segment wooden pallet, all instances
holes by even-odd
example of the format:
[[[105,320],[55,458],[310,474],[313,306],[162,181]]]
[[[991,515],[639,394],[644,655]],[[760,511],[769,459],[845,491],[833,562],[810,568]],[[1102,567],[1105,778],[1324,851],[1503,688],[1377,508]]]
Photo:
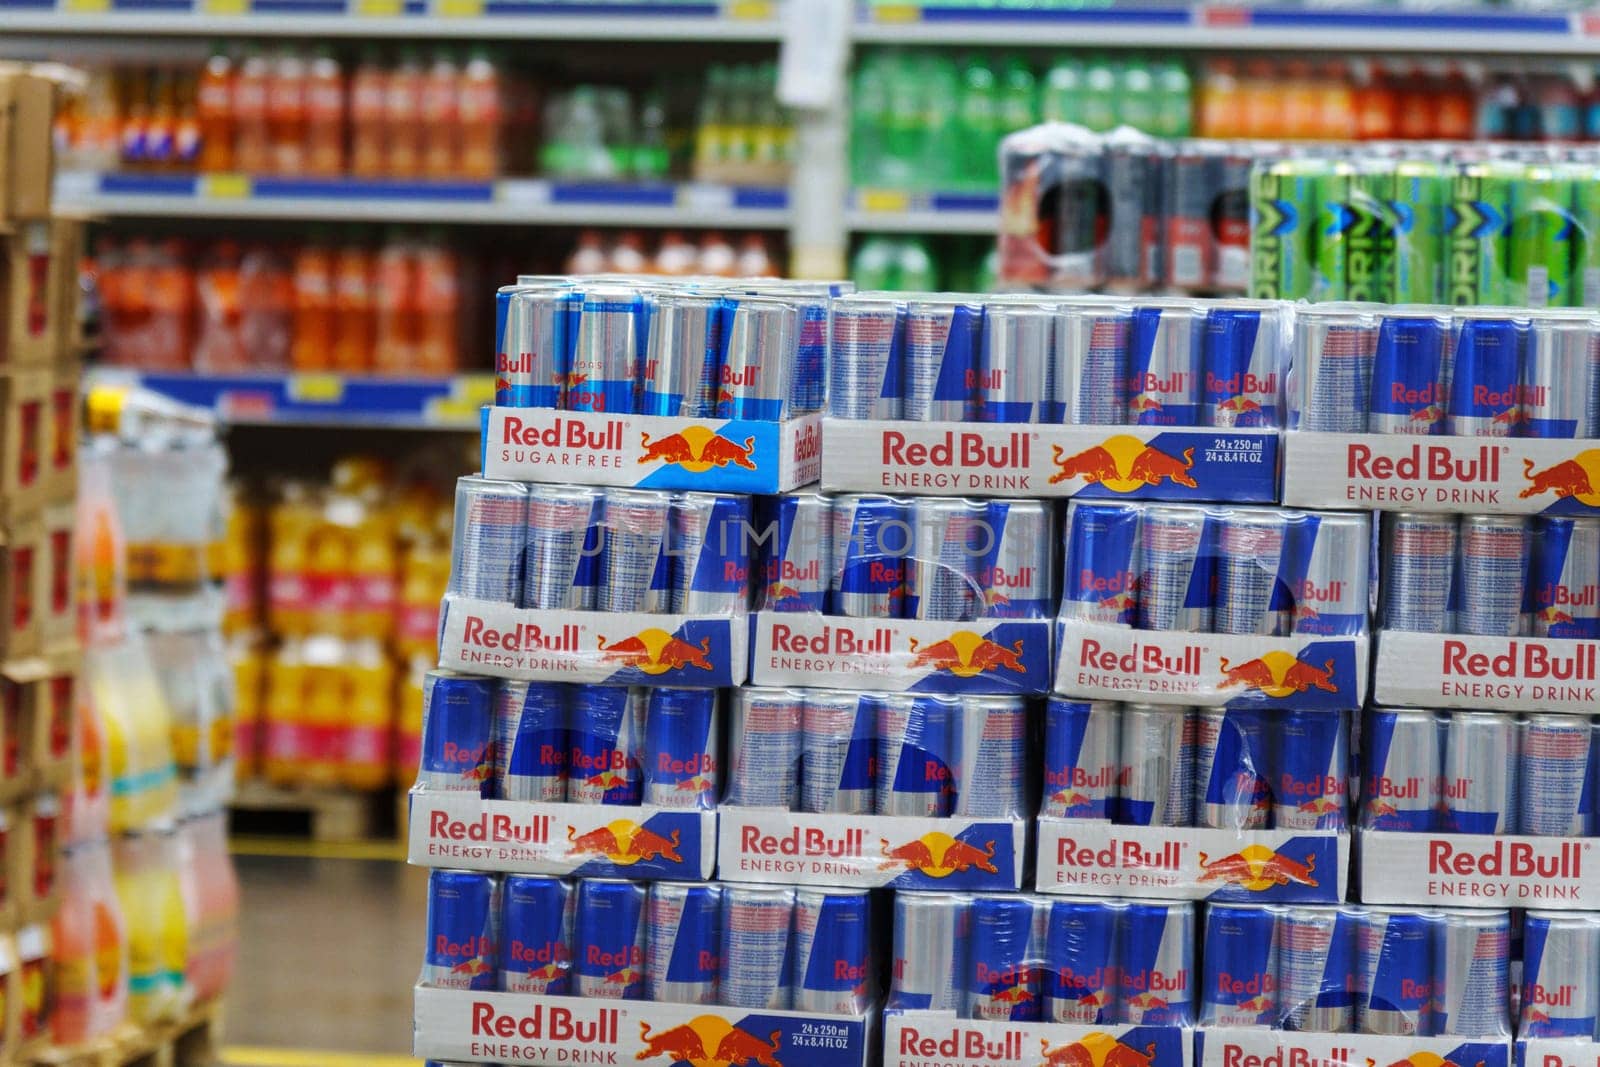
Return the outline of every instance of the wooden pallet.
[[[216,1067],[220,1062],[224,1008],[221,1002],[214,1001],[191,1009],[180,1021],[143,1027],[126,1024],[111,1035],[89,1045],[64,1049],[46,1049],[25,1060],[36,1067]]]
[[[395,810],[392,791],[358,792],[334,789],[284,788],[253,780],[241,783],[231,804],[233,833],[245,835],[306,838],[320,842],[343,842],[393,838]]]

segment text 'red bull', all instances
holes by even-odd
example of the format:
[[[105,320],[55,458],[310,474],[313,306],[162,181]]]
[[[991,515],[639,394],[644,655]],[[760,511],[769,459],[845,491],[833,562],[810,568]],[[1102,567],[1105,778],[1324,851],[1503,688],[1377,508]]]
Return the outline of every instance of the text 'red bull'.
[[[1499,841],[1484,849],[1462,848],[1448,840],[1433,840],[1429,842],[1428,862],[1430,874],[1467,876],[1577,879],[1581,877],[1581,860],[1583,845],[1580,841],[1555,839],[1548,844],[1525,842],[1508,843]]]
[[[1182,676],[1199,676],[1202,668],[1202,647],[1198,645],[1187,645],[1171,655],[1159,646],[1142,646],[1135,644],[1123,653],[1105,649],[1097,640],[1085,639],[1081,647],[1079,666],[1106,671],[1119,671],[1126,674],[1166,674]]]
[[[1444,640],[1442,648],[1442,671],[1447,676],[1453,676],[1592,681],[1597,679],[1597,646],[1588,643],[1558,642],[1577,646],[1562,655],[1555,646],[1509,640],[1500,654],[1471,652],[1466,643],[1459,640]]]
[[[908,1025],[900,1031],[899,1054],[903,1057],[914,1057],[926,1060],[935,1058],[973,1062],[989,1062],[1007,1060],[1022,1060],[1025,1056],[1023,1031],[1007,1030],[996,1039],[981,1031],[967,1029],[957,1026],[936,1034],[926,1034]]]
[[[623,451],[625,422],[618,419],[611,419],[598,426],[571,419],[555,418],[543,427],[525,424],[522,418],[508,415],[503,422],[503,444],[509,446],[559,448],[599,451]]]
[[[1347,477],[1375,480],[1482,483],[1497,482],[1500,477],[1500,446],[1486,445],[1478,447],[1474,454],[1465,452],[1459,457],[1451,447],[1415,445],[1399,458],[1375,454],[1370,446],[1359,443],[1350,443],[1347,453]]]
[[[892,650],[894,630],[884,627],[865,627],[857,628],[831,623],[822,627],[814,634],[801,633],[782,623],[775,623],[772,628],[772,644],[775,651],[783,653],[851,656],[856,655],[888,655]]]
[[[1180,841],[1168,841],[1153,847],[1146,847],[1140,841],[1110,839],[1099,847],[1080,845],[1076,839],[1064,836],[1057,844],[1057,862],[1059,866],[1095,870],[1123,868],[1130,869],[1176,871],[1181,868],[1186,844]]]
[[[483,648],[517,652],[577,652],[579,643],[579,627],[575,624],[569,624],[550,630],[536,623],[520,623],[505,629],[492,629],[480,616],[468,615],[463,628],[462,643]]]
[[[886,466],[979,469],[989,468],[1012,471],[1027,470],[1030,464],[1029,434],[1021,432],[1010,433],[1004,441],[986,438],[984,434],[947,432],[941,441],[932,444],[908,442],[905,433],[888,429],[882,436],[882,461]]]
[[[851,829],[836,834],[819,827],[797,827],[783,835],[765,833],[758,826],[741,826],[740,841],[741,850],[748,854],[830,858],[859,857],[865,856],[865,830]]]
[[[1351,1055],[1351,1050],[1343,1048],[1313,1049],[1297,1045],[1281,1046],[1266,1054],[1249,1051],[1235,1044],[1224,1044],[1222,1051],[1222,1067],[1321,1067],[1325,1064],[1359,1062],[1359,1058]],[[1336,1039],[1338,1035],[1328,1035]]]
[[[472,820],[453,819],[448,811],[431,810],[428,817],[428,831],[431,838],[489,844],[546,844],[550,839],[550,816],[536,815],[524,820],[514,819],[511,815],[484,812]]]
[[[497,1012],[493,1003],[473,1002],[471,1016],[471,1036],[506,1039],[543,1040],[601,1045],[617,1045],[620,1035],[620,1008],[600,1008],[592,1018],[580,1018],[578,1012],[566,1007],[535,1003],[528,1010],[518,1013]]]

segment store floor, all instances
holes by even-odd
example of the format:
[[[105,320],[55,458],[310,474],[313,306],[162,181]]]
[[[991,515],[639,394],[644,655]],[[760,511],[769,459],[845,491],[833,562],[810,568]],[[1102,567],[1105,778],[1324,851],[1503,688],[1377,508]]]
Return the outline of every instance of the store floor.
[[[334,848],[312,855],[259,855],[236,854],[242,897],[240,964],[230,998],[225,1037],[227,1067],[389,1067],[410,1062],[412,988],[420,963],[425,927],[426,873],[395,860],[346,858],[350,853]]]

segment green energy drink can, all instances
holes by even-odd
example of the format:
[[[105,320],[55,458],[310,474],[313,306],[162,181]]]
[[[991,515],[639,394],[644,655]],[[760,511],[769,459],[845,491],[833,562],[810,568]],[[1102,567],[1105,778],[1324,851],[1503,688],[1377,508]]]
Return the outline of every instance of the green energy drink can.
[[[1443,301],[1446,219],[1451,190],[1451,179],[1448,169],[1437,161],[1403,160],[1395,163],[1389,205],[1393,224],[1394,249],[1390,260],[1391,276],[1389,296],[1382,298],[1392,303],[1415,304],[1437,304]]]
[[[1523,175],[1524,165],[1509,161],[1487,161],[1459,164],[1453,177],[1449,209],[1446,302],[1455,305],[1506,305],[1512,303],[1509,258],[1511,195],[1514,182]]]
[[[1311,297],[1313,264],[1311,237],[1316,223],[1315,178],[1323,164],[1302,160],[1259,161],[1250,172],[1250,295],[1254,298],[1296,300]]]
[[[1348,203],[1349,225],[1346,234],[1345,273],[1345,298],[1349,300],[1386,303],[1395,302],[1392,292],[1395,245],[1395,224],[1392,191],[1395,179],[1392,163],[1382,160],[1364,160],[1355,164],[1355,172],[1351,177]]]
[[[1349,233],[1354,219],[1350,206],[1355,169],[1350,163],[1330,162],[1314,181],[1314,195],[1316,199],[1316,228],[1313,236],[1314,264],[1311,298],[1314,302],[1346,300],[1349,248]]]
[[[1574,216],[1577,229],[1574,261],[1576,274],[1574,306],[1589,307],[1600,307],[1600,171],[1592,164],[1573,164]]]
[[[1573,300],[1574,256],[1576,250],[1576,229],[1573,211],[1573,187],[1569,170],[1563,166],[1526,166],[1523,176],[1513,181],[1511,201],[1512,213],[1509,239],[1510,297],[1507,303],[1536,308],[1569,306]]]

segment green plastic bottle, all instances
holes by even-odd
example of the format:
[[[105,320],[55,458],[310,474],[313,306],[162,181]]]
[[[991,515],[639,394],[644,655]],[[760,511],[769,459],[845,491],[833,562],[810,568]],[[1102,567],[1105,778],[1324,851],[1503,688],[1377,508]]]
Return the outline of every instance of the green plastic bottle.
[[[1116,98],[1119,81],[1116,65],[1102,53],[1091,58],[1085,68],[1085,91],[1083,95],[1083,124],[1093,131],[1107,131],[1117,124],[1118,109]]]
[[[873,53],[865,58],[857,70],[852,87],[851,108],[851,138],[852,182],[857,186],[873,186],[881,183],[889,102],[888,66],[883,53]]]
[[[896,289],[896,268],[897,250],[894,240],[880,236],[873,236],[865,239],[859,246],[851,264],[850,274],[859,291],[872,291]]]
[[[965,187],[992,187],[996,185],[998,144],[1001,134],[999,123],[999,91],[994,72],[981,59],[974,57],[966,62],[963,69],[959,127],[961,139],[959,185]]]
[[[897,257],[898,276],[896,288],[911,291],[933,291],[938,289],[938,275],[937,264],[923,241],[916,238],[909,238],[900,242]]]
[[[1150,65],[1144,57],[1134,56],[1122,66],[1118,78],[1118,90],[1115,97],[1118,124],[1125,124],[1148,134],[1155,134],[1158,120],[1159,106],[1155,81]]]
[[[1044,122],[1082,123],[1084,119],[1085,70],[1083,64],[1075,59],[1063,59],[1056,62],[1046,74],[1041,92],[1041,111]]]
[[[1168,59],[1159,65],[1156,72],[1157,90],[1160,100],[1158,124],[1161,136],[1174,138],[1191,136],[1192,127],[1193,99],[1193,86],[1187,65],[1181,59]]]

